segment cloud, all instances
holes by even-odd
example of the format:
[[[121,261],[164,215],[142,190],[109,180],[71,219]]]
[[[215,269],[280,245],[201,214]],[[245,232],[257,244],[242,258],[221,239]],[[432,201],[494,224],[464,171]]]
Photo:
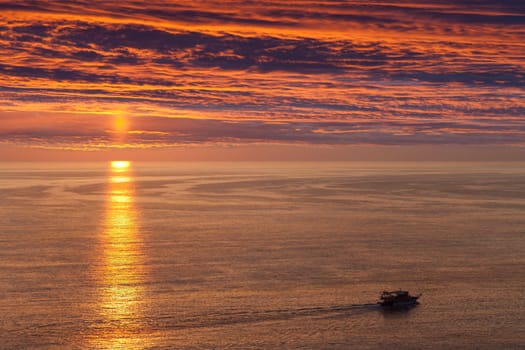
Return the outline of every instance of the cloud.
[[[226,142],[244,143],[261,142],[329,144],[350,144],[523,143],[523,112],[525,108],[525,65],[522,58],[521,40],[525,34],[525,7],[520,1],[385,1],[368,5],[360,1],[310,1],[303,7],[280,1],[208,1],[205,6],[195,1],[179,1],[175,4],[152,0],[145,5],[130,1],[113,2],[49,1],[38,3],[22,1],[0,4],[0,46],[4,54],[0,58],[0,113],[4,113],[4,122],[22,114],[43,115],[15,129],[0,128],[4,140],[37,144],[64,144],[112,147],[117,142],[106,124],[90,119],[57,120],[57,115],[102,115],[106,118],[116,111],[123,111],[138,124],[127,137],[126,147],[156,147],[176,144]]]
[[[35,115],[17,115],[16,119],[5,116],[0,131],[0,138],[15,143],[29,140],[42,146],[52,147],[59,145],[70,148],[97,149],[120,147],[115,141],[132,148],[140,148],[165,147],[192,144],[228,143],[294,143],[332,145],[371,144],[385,145],[438,144],[479,144],[488,141],[494,144],[503,144],[511,142],[519,143],[525,135],[525,125],[521,124],[507,125],[503,124],[470,122],[394,122],[308,122],[271,123],[264,121],[247,121],[237,122],[209,119],[171,118],[144,116],[130,119],[131,127],[124,136],[110,129],[111,117],[99,116],[95,121],[92,115],[69,115],[58,118],[48,117],[48,125],[34,126]]]

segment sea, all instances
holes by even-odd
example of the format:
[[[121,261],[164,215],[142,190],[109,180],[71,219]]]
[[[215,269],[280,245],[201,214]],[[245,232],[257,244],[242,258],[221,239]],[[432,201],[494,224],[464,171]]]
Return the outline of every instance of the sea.
[[[0,163],[0,349],[525,349],[525,163],[411,162],[274,162],[145,163],[120,161],[104,163]],[[383,310],[377,303],[381,291],[402,289],[421,295],[419,305],[409,309]]]

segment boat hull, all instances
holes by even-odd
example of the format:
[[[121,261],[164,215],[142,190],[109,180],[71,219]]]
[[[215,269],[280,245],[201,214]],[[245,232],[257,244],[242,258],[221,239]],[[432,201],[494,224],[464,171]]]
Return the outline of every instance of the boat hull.
[[[384,308],[388,308],[392,309],[397,308],[407,308],[415,306],[419,304],[418,300],[417,302],[417,297],[414,297],[408,300],[398,301],[400,300],[394,301],[382,301],[377,304],[381,305]]]

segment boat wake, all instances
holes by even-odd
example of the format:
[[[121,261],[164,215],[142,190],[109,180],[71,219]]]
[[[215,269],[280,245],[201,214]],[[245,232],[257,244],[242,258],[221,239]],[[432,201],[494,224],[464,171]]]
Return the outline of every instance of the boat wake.
[[[175,319],[168,316],[164,318],[155,317],[153,328],[166,328],[177,329],[200,328],[215,327],[228,325],[254,323],[287,320],[296,318],[309,317],[343,316],[357,310],[366,311],[381,310],[381,306],[376,303],[369,303],[365,304],[358,304],[340,305],[325,307],[317,307],[286,309],[277,309],[254,311],[224,312],[211,312],[205,315],[197,315],[182,319]]]

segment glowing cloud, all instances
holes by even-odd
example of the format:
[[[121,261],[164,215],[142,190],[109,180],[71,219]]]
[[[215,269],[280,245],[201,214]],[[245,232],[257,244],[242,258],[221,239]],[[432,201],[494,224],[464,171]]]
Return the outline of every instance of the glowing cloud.
[[[525,138],[525,62],[523,58],[525,31],[525,6],[515,1],[494,2],[442,1],[385,1],[365,4],[361,1],[305,1],[299,6],[285,1],[176,1],[153,0],[142,4],[133,1],[107,2],[64,2],[52,0],[38,3],[23,0],[0,5],[0,44],[3,54],[0,58],[0,142],[34,147],[81,150],[171,147],[181,145],[269,143],[342,145],[351,144],[409,145],[432,144],[488,144],[523,145]]]

